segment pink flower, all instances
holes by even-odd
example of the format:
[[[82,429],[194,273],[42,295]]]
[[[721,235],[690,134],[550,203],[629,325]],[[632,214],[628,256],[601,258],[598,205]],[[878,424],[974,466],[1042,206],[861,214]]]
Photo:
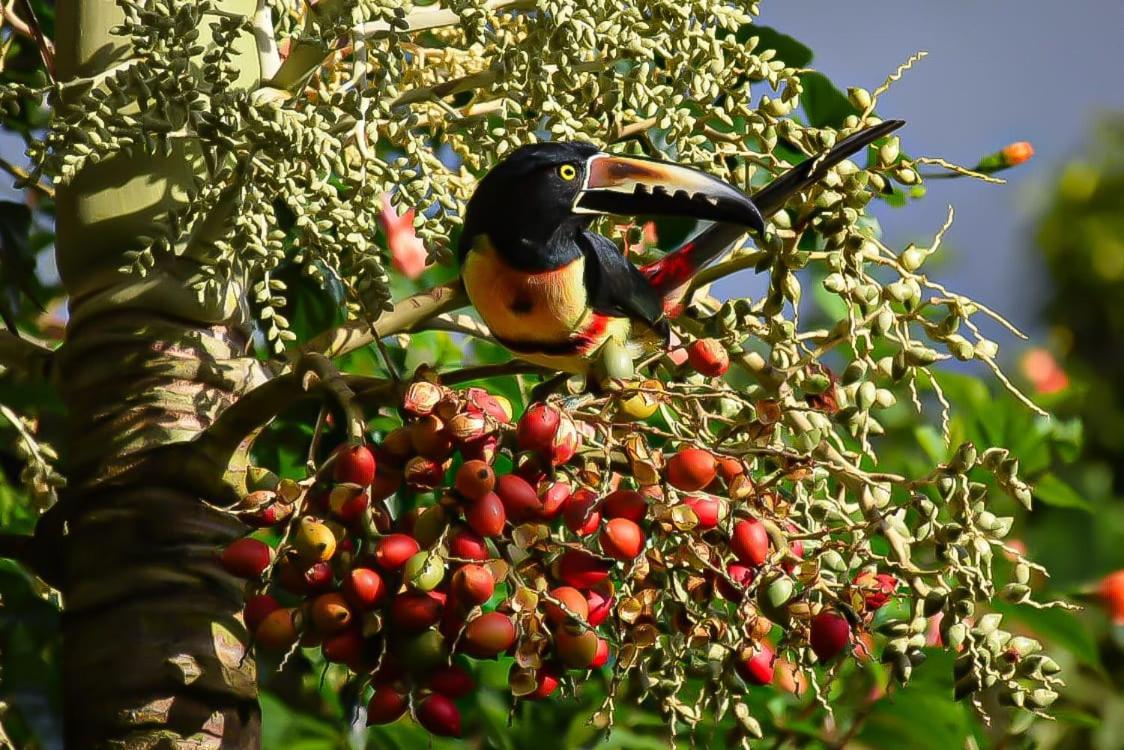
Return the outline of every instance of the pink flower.
[[[421,275],[427,264],[427,254],[424,244],[416,235],[413,224],[415,211],[412,207],[399,217],[387,192],[381,196],[383,209],[379,215],[379,222],[386,235],[393,265],[400,272],[410,279],[416,279]]]

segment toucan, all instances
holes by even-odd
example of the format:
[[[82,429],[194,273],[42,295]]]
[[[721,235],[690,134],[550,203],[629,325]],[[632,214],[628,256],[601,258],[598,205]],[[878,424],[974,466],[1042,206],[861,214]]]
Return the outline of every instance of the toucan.
[[[518,147],[481,179],[467,205],[458,250],[464,287],[471,302],[496,339],[523,360],[564,372],[585,374],[610,351],[632,353],[655,335],[667,343],[671,319],[682,312],[684,299],[694,275],[750,230],[763,234],[767,218],[783,207],[788,198],[822,178],[832,167],[905,123],[890,119],[846,137],[827,152],[796,165],[750,196],[724,181],[693,168],[659,160],[611,154],[585,142],[545,142]],[[713,222],[709,228],[649,265],[638,267],[629,261],[613,241],[590,230],[593,219],[603,214],[681,217]]]

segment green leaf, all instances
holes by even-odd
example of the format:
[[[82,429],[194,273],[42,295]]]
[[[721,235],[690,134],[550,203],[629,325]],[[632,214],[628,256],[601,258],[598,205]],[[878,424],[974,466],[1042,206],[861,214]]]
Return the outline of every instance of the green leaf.
[[[945,750],[962,747],[970,732],[970,718],[965,706],[954,701],[952,695],[952,654],[929,648],[927,661],[915,670],[913,678],[907,686],[878,701],[859,735],[859,744],[876,748],[909,748],[913,750]]]
[[[750,24],[743,27],[738,34],[740,39],[744,33],[744,41],[751,37],[759,37],[760,40],[757,49],[764,50],[771,49],[777,51],[777,57],[790,67],[803,67],[809,64],[814,56],[810,48],[787,34],[783,34],[768,26],[754,24]]]
[[[817,72],[801,74],[803,90],[800,100],[810,125],[817,127],[825,127],[840,128],[847,116],[860,114],[850,102],[847,96],[835,87],[826,76]]]
[[[1077,508],[1091,513],[1093,509],[1091,504],[1075,490],[1059,478],[1054,473],[1048,473],[1037,479],[1034,485],[1034,496],[1045,503],[1056,507]]]

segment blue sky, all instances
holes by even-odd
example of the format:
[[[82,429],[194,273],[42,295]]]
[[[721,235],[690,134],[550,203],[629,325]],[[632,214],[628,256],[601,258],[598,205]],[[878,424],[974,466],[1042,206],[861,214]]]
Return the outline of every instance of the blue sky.
[[[1064,4],[1033,0],[927,0],[764,0],[760,22],[799,39],[815,51],[814,65],[842,87],[861,86],[872,90],[912,54],[920,49],[930,53],[880,100],[880,114],[907,119],[902,145],[910,154],[939,156],[971,166],[979,157],[1013,141],[1030,140],[1037,151],[1034,161],[1006,173],[1008,185],[996,186],[966,180],[932,181],[926,199],[899,211],[883,207],[877,211],[889,241],[896,246],[928,237],[943,223],[949,203],[956,208],[956,222],[945,239],[944,266],[935,274],[954,288],[998,308],[1015,322],[1034,332],[1041,294],[1046,284],[1029,236],[1032,220],[1052,178],[1067,160],[1078,155],[1098,113],[1124,109],[1124,2],[1080,0]]]

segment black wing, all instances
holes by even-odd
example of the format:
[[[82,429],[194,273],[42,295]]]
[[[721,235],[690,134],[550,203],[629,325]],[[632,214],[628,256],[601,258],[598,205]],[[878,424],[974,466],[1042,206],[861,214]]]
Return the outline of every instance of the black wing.
[[[617,317],[626,317],[641,322],[667,339],[669,335],[669,325],[663,313],[662,296],[609,239],[591,232],[581,232],[578,241],[585,255],[585,281],[587,289],[589,306],[596,312]]]

